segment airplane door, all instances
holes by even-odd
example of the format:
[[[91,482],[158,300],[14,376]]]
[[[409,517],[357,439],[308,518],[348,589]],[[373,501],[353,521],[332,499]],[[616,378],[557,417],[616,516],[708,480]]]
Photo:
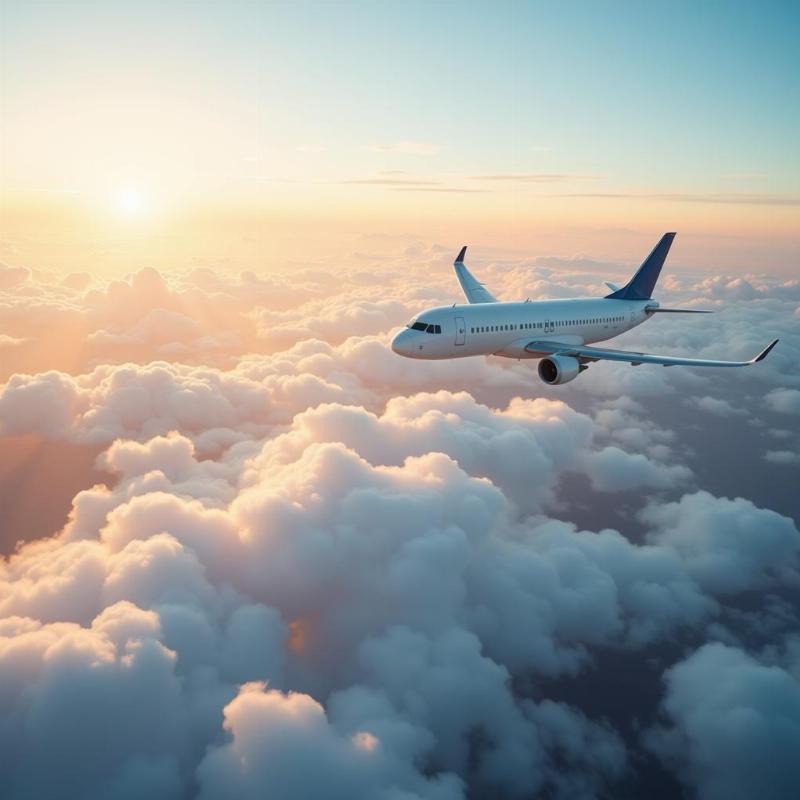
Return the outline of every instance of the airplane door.
[[[455,341],[455,345],[459,346],[463,346],[465,343],[466,328],[464,318],[460,317],[455,317],[456,332]]]
[[[554,332],[554,323],[551,321],[545,321],[544,326],[544,332],[546,333],[550,333]]]

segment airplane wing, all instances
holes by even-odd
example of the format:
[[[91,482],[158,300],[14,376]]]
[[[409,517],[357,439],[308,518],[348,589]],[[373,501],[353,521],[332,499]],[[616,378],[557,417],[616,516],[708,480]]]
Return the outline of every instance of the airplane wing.
[[[484,285],[477,280],[467,268],[464,263],[464,258],[467,247],[463,246],[454,263],[454,267],[457,277],[467,299],[471,304],[480,303],[492,303],[497,302],[496,298],[486,289]]]
[[[604,360],[626,362],[634,366],[645,364],[659,364],[665,366],[683,365],[688,366],[719,367],[737,367],[751,365],[764,359],[777,343],[777,339],[749,361],[727,361],[665,356],[618,350],[573,345],[551,341],[543,340],[530,342],[525,348],[527,352],[545,355],[559,355],[570,356],[582,362]]]

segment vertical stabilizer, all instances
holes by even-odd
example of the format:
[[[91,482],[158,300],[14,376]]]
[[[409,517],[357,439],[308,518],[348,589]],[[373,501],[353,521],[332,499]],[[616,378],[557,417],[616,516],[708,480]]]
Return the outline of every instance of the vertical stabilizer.
[[[664,234],[649,256],[645,260],[630,281],[625,286],[609,295],[606,295],[607,299],[643,300],[650,299],[664,263],[676,233],[670,232]]]

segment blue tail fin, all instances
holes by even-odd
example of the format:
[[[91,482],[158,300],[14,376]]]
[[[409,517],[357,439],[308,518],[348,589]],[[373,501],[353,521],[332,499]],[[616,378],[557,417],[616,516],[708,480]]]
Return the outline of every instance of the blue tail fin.
[[[620,289],[605,297],[609,299],[644,300],[650,299],[673,240],[676,234],[675,232],[669,232],[664,234],[659,242],[628,283]]]

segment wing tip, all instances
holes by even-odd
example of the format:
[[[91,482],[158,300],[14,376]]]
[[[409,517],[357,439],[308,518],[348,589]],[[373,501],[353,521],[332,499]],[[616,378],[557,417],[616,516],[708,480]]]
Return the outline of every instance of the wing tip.
[[[467,247],[468,246],[464,245],[461,249],[458,255],[455,260],[455,264],[463,263]]]
[[[775,339],[765,348],[753,359],[752,363],[756,363],[762,361],[770,352],[775,346],[778,343],[779,339]]]

